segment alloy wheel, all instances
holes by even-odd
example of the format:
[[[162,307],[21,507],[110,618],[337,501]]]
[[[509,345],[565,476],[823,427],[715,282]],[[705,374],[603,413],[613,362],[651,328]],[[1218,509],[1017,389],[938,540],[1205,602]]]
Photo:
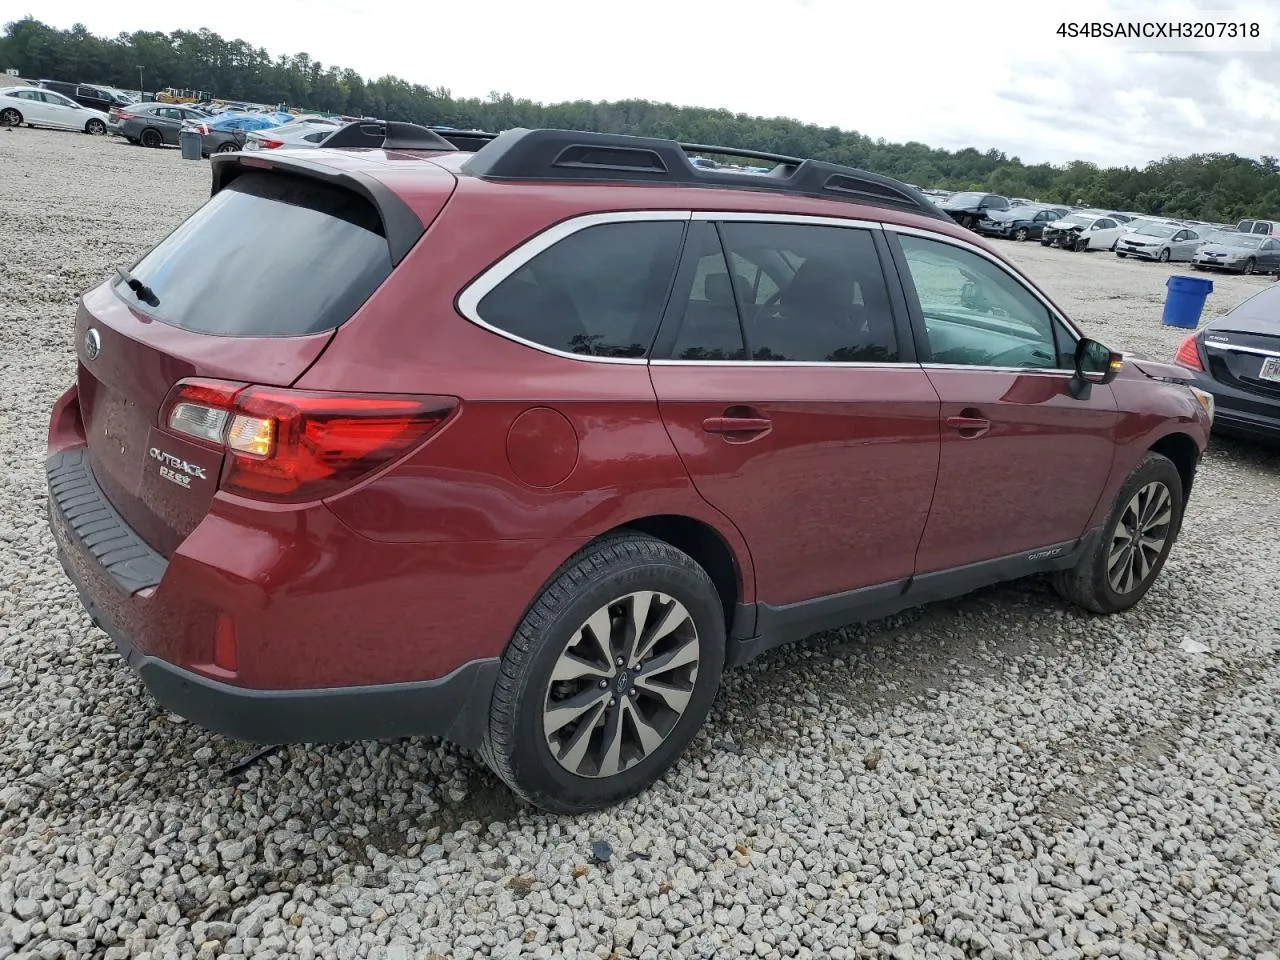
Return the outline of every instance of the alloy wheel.
[[[1173,505],[1169,489],[1162,481],[1152,481],[1139,489],[1128,502],[1113,531],[1107,561],[1108,580],[1113,592],[1122,595],[1133,592],[1144,584],[1165,550],[1172,532]]]
[[[681,719],[693,695],[699,663],[700,643],[694,620],[684,605],[669,595],[652,591],[638,591],[624,596],[597,610],[570,638],[554,666],[545,697],[543,717],[544,736],[553,756],[564,770],[581,777],[596,778],[613,776],[641,762],[663,743]]]
[[[22,118],[18,111],[12,108],[6,108],[0,112],[0,125],[7,126],[17,126],[21,124]]]

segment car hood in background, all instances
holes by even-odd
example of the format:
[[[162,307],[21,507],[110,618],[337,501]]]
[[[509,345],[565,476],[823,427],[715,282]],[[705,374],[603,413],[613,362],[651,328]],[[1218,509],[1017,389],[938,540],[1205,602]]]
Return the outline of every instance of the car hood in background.
[[[1197,250],[1201,254],[1225,254],[1230,257],[1239,259],[1258,254],[1257,248],[1236,247],[1218,243],[1205,243]]]

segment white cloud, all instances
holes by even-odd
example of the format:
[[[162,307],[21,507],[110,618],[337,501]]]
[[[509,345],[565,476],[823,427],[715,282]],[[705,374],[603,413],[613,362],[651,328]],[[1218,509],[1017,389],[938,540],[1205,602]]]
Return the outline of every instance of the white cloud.
[[[481,98],[494,90],[539,100],[644,98],[831,125],[894,141],[918,140],[935,146],[997,148],[1030,162],[1086,159],[1102,164],[1140,164],[1171,152],[1226,150],[1255,155],[1274,151],[1272,128],[1253,122],[1280,113],[1280,76],[1274,76],[1273,53],[1220,53],[1169,69],[1170,55],[1139,53],[1126,41],[1063,38],[1055,32],[1063,21],[1256,20],[1271,40],[1280,28],[1280,4],[1272,0],[1164,0],[1159,4],[1126,0],[1075,0],[1069,5],[1032,4],[1022,0],[972,0],[962,8],[929,0],[897,0],[888,4],[839,0],[652,0],[640,5],[607,5],[589,0],[488,0],[487,4],[405,4],[396,0],[225,0],[195,7],[158,0],[135,0],[123,8],[88,0],[44,0],[36,16],[58,27],[84,22],[93,33],[208,28],[228,38],[242,38],[275,54],[305,52],[324,63],[352,67],[367,76],[391,75]]]

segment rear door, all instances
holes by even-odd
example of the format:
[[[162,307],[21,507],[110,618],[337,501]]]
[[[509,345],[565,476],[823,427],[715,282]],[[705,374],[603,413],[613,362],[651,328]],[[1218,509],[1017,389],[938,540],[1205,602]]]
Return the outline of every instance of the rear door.
[[[700,494],[734,522],[747,541],[757,575],[757,596],[769,606],[798,604],[910,577],[933,493],[938,457],[938,398],[899,328],[904,305],[893,297],[882,270],[882,240],[878,225],[747,215],[696,214],[675,289],[650,368],[664,423]]]
[[[917,559],[917,573],[936,572],[1069,542],[1083,534],[1111,468],[1118,414],[1110,387],[1094,387],[1088,400],[1077,400],[1069,394],[1076,337],[1023,281],[979,248],[940,235],[885,229],[900,262],[919,355],[928,377],[941,399],[941,450],[936,493]]]
[[[199,377],[287,387],[319,357],[335,330],[357,312],[391,272],[389,245],[378,212],[362,197],[343,187],[279,172],[247,171],[231,182],[131,268],[132,277],[147,288],[137,293],[120,279],[105,283],[83,297],[76,323],[79,399],[93,473],[110,501],[144,541],[168,556],[204,516],[214,493],[222,460],[219,444],[206,446],[168,431],[160,424],[162,405],[179,379]],[[422,188],[435,183],[441,207],[456,183],[450,174],[424,165]],[[175,460],[188,480],[173,477]]]

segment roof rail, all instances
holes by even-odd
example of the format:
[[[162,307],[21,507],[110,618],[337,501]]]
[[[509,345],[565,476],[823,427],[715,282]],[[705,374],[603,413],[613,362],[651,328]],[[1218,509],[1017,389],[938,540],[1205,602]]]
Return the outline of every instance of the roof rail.
[[[368,148],[393,150],[456,151],[454,145],[434,131],[416,124],[396,121],[374,121],[362,120],[349,123],[339,128],[321,142],[321,146],[328,148]]]
[[[893,208],[949,221],[949,217],[919,191],[891,178],[834,163],[720,146],[682,144],[673,140],[570,130],[514,128],[497,135],[464,163],[460,172],[482,179],[497,181],[576,181],[660,184],[747,189],[816,197]],[[770,161],[777,165],[766,173],[701,168],[691,162],[689,151]]]

